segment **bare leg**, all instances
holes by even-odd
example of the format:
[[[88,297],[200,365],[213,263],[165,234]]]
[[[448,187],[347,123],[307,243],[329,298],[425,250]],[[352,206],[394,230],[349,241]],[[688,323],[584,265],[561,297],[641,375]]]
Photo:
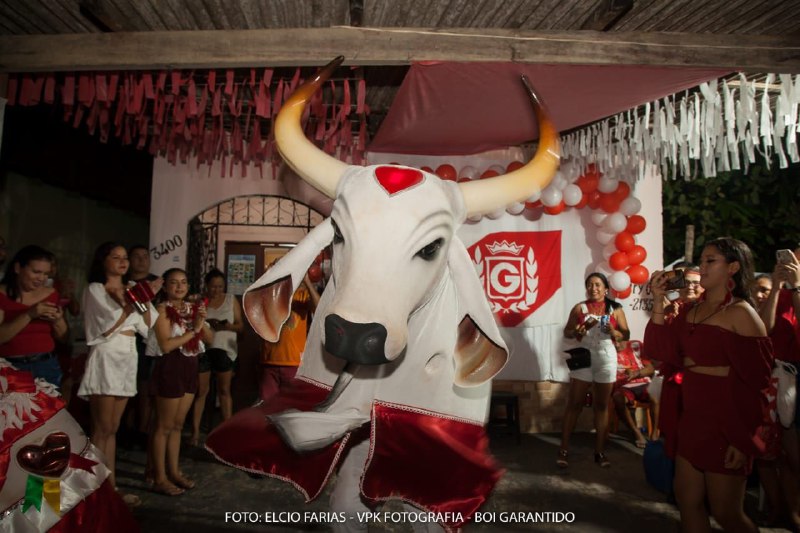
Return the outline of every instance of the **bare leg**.
[[[658,425],[660,413],[660,403],[656,401],[651,398],[650,400],[652,417],[652,432],[650,436],[650,440],[658,440],[660,437],[659,425]]]
[[[562,426],[561,450],[568,450],[570,438],[576,424],[578,418],[583,409],[586,394],[593,383],[571,378],[569,391]]]
[[[199,442],[200,432],[200,427],[206,401],[210,386],[210,379],[211,371],[198,373],[198,390],[194,402],[192,410],[192,433],[190,441],[192,445],[196,446]]]
[[[166,470],[167,442],[172,433],[179,406],[182,398],[165,398],[156,396],[157,423],[152,440],[154,475],[154,487],[157,491],[172,495],[179,494],[183,491],[168,479]]]
[[[674,489],[681,517],[681,531],[685,533],[710,533],[711,529],[708,515],[705,506],[705,495],[706,491],[703,473],[695,468],[681,456],[677,456],[676,461],[676,468],[674,484]]]
[[[232,415],[232,407],[231,384],[233,375],[233,371],[225,371],[217,374],[217,391],[223,420],[228,420]]]
[[[643,447],[646,443],[646,439],[642,434],[634,420],[630,410],[627,405],[627,401],[622,391],[618,391],[612,395],[612,398],[618,418],[622,419],[626,425],[633,433],[637,446]]]
[[[603,453],[604,451],[608,428],[608,409],[609,401],[614,383],[594,383],[593,412],[594,410],[594,423],[596,431],[596,436],[595,453]]]
[[[92,422],[92,433],[91,440],[104,455],[110,472],[109,478],[112,486],[116,487],[115,472],[116,434],[128,398],[103,395],[91,395],[90,400],[90,407]]]
[[[188,412],[192,405],[194,398],[194,394],[185,394],[182,398],[178,399],[178,404],[172,421],[173,427],[167,439],[166,454],[166,467],[167,477],[178,486],[184,488],[191,488],[195,485],[181,474],[179,467],[179,459],[181,440],[181,430],[184,424]]]
[[[746,515],[743,508],[746,483],[746,477],[711,473],[706,472],[705,477],[705,483],[712,515],[726,532],[741,533],[757,533],[758,529]]]

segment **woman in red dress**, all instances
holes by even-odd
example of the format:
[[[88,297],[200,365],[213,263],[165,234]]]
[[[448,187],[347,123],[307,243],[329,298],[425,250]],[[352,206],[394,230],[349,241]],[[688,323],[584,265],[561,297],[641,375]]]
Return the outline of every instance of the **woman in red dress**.
[[[750,303],[749,287],[753,277],[752,257],[748,246],[736,239],[722,238],[708,243],[703,250],[700,264],[701,284],[706,291],[697,303],[682,310],[676,319],[669,324],[664,323],[664,298],[666,279],[663,271],[655,272],[651,281],[654,298],[654,311],[645,333],[645,345],[651,347],[650,356],[684,369],[682,388],[683,406],[678,423],[675,491],[684,531],[710,531],[709,518],[705,503],[707,497],[711,514],[726,531],[758,531],[743,511],[746,476],[751,470],[753,458],[763,451],[763,442],[757,437],[766,411],[765,390],[769,382],[772,363],[772,348],[763,323]]]

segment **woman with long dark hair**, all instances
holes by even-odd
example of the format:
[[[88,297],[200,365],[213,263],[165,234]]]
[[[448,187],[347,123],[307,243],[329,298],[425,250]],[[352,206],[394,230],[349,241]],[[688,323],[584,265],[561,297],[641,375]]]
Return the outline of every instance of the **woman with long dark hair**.
[[[583,409],[586,395],[593,385],[593,407],[596,438],[594,460],[600,467],[607,467],[611,465],[604,452],[608,421],[608,405],[616,378],[617,366],[617,354],[614,342],[628,340],[630,335],[625,315],[621,305],[609,297],[609,284],[605,275],[596,272],[588,275],[585,281],[587,299],[574,306],[564,329],[564,336],[569,339],[576,339],[591,353],[590,365],[570,371],[570,383],[568,397],[563,420],[561,443],[557,459],[557,465],[563,468],[568,466],[568,453],[570,437],[579,416]]]
[[[5,358],[18,369],[31,372],[35,378],[42,378],[60,388],[61,372],[54,350],[56,341],[65,341],[68,335],[68,328],[59,304],[59,292],[46,284],[53,260],[53,254],[38,246],[28,245],[19,250],[11,260],[0,287],[0,357]]]
[[[155,323],[156,312],[149,303],[145,313],[139,313],[126,298],[124,277],[128,271],[129,263],[126,248],[119,243],[107,242],[100,245],[95,251],[88,278],[89,284],[83,294],[84,321],[87,344],[90,350],[78,395],[89,400],[92,420],[92,441],[104,454],[111,473],[109,477],[111,484],[115,487],[115,473],[116,434],[127,402],[136,392],[137,356],[135,341],[136,332],[146,336],[149,328]],[[138,499],[135,495],[127,494],[122,497],[131,505],[138,505]],[[160,288],[160,282],[153,282],[150,289],[156,291]]]
[[[663,304],[667,278],[662,271],[655,272],[650,280],[655,304],[645,335],[645,348],[650,357],[667,362],[683,369],[682,406],[678,421],[676,467],[674,489],[681,515],[682,529],[688,531],[705,531],[710,529],[706,500],[714,517],[725,531],[758,531],[743,510],[746,481],[754,458],[764,450],[760,431],[764,426],[767,402],[763,392],[769,383],[772,365],[772,346],[763,323],[753,307],[749,290],[753,279],[752,256],[746,243],[730,238],[721,238],[706,243],[700,258],[701,284],[705,291],[697,303],[682,310],[675,320],[665,324]]]

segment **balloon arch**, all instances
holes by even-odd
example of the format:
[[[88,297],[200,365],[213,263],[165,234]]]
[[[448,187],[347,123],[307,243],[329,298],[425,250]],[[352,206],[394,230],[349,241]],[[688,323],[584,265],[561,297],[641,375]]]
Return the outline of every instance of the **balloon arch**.
[[[543,191],[535,194],[522,203],[508,205],[504,212],[517,216],[527,209],[542,209],[544,213],[555,217],[569,207],[576,209],[588,208],[593,210],[591,220],[597,228],[596,238],[603,247],[603,261],[596,265],[594,270],[606,274],[615,298],[624,299],[631,295],[631,285],[645,283],[649,277],[649,270],[642,265],[647,256],[646,248],[636,243],[636,236],[646,229],[646,221],[639,213],[642,203],[631,194],[631,188],[628,183],[600,173],[592,164],[571,183],[559,173]],[[442,179],[461,182],[488,178],[512,171],[522,166],[522,162],[514,161],[505,168],[499,165],[493,165],[481,173],[474,166],[464,166],[459,172],[452,164],[443,164],[434,169],[423,166],[422,170],[435,174]],[[495,219],[503,215],[504,211],[500,210],[485,216]],[[469,219],[473,223],[481,220],[479,216]]]

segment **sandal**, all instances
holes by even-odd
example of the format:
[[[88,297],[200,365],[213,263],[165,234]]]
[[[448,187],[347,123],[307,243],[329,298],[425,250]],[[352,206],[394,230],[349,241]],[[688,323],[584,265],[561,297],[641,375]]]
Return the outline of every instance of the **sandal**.
[[[119,495],[125,504],[130,508],[134,508],[140,506],[142,503],[141,499],[137,495],[130,493],[119,493]]]
[[[643,441],[636,441],[635,444],[636,447],[642,449],[646,448],[647,444],[647,441],[645,440],[641,440]]]
[[[559,468],[566,468],[569,466],[568,457],[568,451],[564,449],[559,449],[557,458],[556,463]]]
[[[594,456],[594,460],[596,464],[603,468],[608,468],[611,464],[607,457],[606,457],[604,453],[600,452],[595,452]]]
[[[156,493],[168,496],[175,496],[180,495],[184,493],[184,489],[173,484],[167,481],[167,482],[158,483],[154,483],[151,489]]]
[[[194,481],[185,477],[182,472],[176,476],[172,476],[171,480],[177,487],[188,490],[192,489],[197,485]]]

